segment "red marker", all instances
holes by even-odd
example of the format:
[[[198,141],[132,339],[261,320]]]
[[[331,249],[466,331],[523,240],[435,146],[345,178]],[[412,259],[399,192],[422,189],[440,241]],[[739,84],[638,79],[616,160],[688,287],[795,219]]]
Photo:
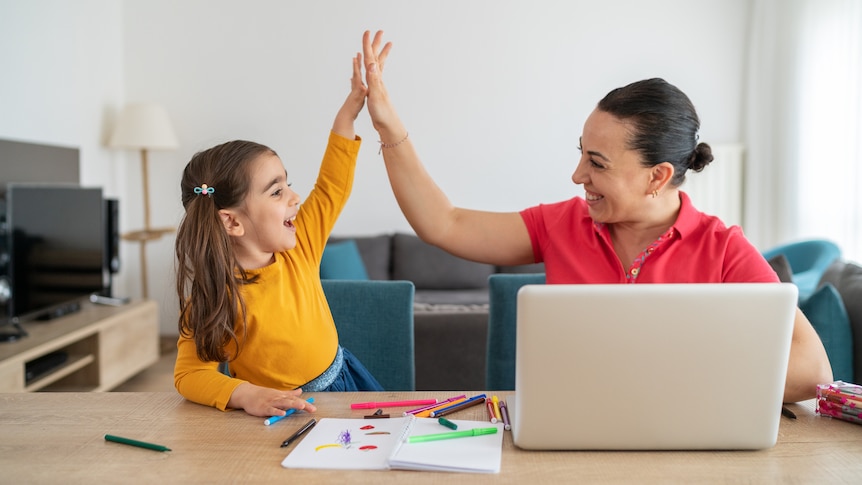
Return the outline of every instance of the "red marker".
[[[489,418],[491,423],[497,423],[497,419],[495,413],[494,406],[492,401],[486,399],[486,408],[488,412]]]

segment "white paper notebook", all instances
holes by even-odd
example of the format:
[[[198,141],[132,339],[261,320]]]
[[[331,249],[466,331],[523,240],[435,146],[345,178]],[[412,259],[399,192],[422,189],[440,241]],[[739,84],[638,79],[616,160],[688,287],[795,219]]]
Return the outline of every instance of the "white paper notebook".
[[[760,449],[776,444],[797,295],[793,284],[744,284],[528,285],[519,290],[517,309],[516,389],[511,408],[514,444],[524,449]]]
[[[399,469],[483,473],[499,473],[501,464],[503,428],[501,424],[493,424],[489,422],[452,419],[460,431],[478,428],[497,427],[497,433],[479,436],[414,443],[406,443],[407,437],[453,431],[432,418],[401,417],[386,419],[368,419],[322,418],[282,461],[282,466],[289,468],[368,470]]]

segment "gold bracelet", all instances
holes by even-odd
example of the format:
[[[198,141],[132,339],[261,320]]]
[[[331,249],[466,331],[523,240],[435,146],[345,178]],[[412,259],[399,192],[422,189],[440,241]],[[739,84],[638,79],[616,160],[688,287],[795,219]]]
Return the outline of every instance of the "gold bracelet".
[[[404,138],[397,142],[392,144],[387,144],[383,142],[380,140],[377,142],[380,144],[380,148],[378,154],[381,154],[383,149],[386,148],[393,148],[401,144],[405,141],[406,141],[409,135],[409,131],[405,136]]]

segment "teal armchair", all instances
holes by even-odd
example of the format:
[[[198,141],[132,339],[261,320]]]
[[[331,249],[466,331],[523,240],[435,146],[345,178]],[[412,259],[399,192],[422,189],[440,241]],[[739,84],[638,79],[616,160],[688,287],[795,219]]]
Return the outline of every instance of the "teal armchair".
[[[792,242],[777,246],[762,253],[765,259],[770,260],[781,254],[787,259],[792,275],[792,282],[799,288],[799,302],[804,301],[814,293],[822,276],[831,263],[842,256],[842,252],[839,246],[830,240],[818,239],[811,239]]]
[[[514,274],[508,273],[497,273],[488,278],[490,295],[486,366],[486,390],[513,390],[515,385],[515,366],[517,294],[519,289],[526,284],[545,284],[545,273]]]
[[[338,332],[340,344],[360,359],[386,391],[415,391],[415,365],[413,316],[414,284],[409,281],[387,280],[321,280]]]

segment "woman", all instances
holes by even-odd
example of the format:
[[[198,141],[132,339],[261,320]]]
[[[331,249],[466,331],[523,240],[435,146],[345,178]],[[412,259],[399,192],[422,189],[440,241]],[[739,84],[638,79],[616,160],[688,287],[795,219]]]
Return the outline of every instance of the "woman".
[[[571,179],[584,187],[586,196],[509,213],[470,210],[453,206],[425,170],[386,92],[381,74],[392,43],[382,45],[382,32],[363,36],[369,114],[380,137],[380,145],[395,197],[418,237],[463,258],[496,265],[510,265],[545,262],[547,283],[662,283],[779,282],[775,273],[738,227],[727,228],[718,218],[698,212],[680,187],[688,169],[700,171],[713,160],[709,145],[698,142],[699,119],[687,95],[661,79],[644,80],[609,92],[586,120],[580,142],[581,157]],[[787,403],[815,397],[817,383],[832,382],[831,368],[822,343],[806,317],[797,308],[784,397]]]

